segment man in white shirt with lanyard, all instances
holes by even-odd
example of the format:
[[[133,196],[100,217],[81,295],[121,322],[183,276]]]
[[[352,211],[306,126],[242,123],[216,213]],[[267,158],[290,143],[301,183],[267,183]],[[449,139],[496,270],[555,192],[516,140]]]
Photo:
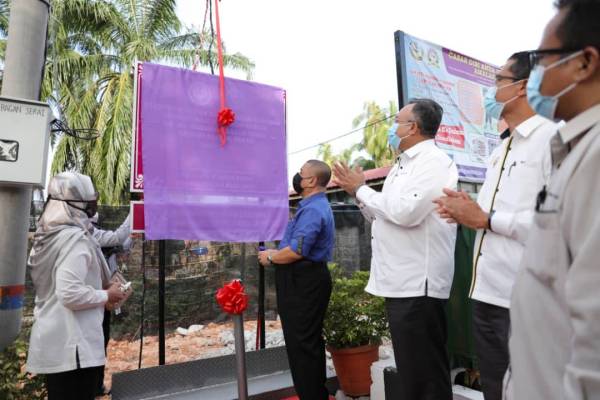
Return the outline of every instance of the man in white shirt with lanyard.
[[[360,168],[352,170],[343,164],[334,165],[335,179],[340,187],[354,196],[365,217],[372,222],[372,259],[370,279],[365,290],[373,295],[385,297],[387,317],[389,322],[398,376],[398,398],[414,400],[452,400],[449,362],[446,348],[447,328],[445,308],[453,280],[456,226],[448,224],[436,214],[433,200],[441,195],[443,187],[456,187],[458,178],[456,165],[447,154],[436,146],[434,139],[442,119],[443,108],[430,99],[415,99],[401,109],[388,135],[389,144],[399,154],[385,181],[382,192],[378,192],[365,185],[365,178]]]
[[[527,78],[530,72],[528,52],[513,54],[496,76],[496,85],[487,92],[484,102],[487,116],[497,120],[503,118],[510,128],[502,134],[503,142],[490,155],[485,181],[475,202],[465,193],[445,190],[447,196],[436,200],[441,217],[477,230],[470,295],[472,300],[474,341],[481,375],[481,382],[485,400],[502,400],[502,382],[509,363],[508,341],[510,328],[509,308],[511,292],[518,270],[525,244],[533,221],[534,209],[537,194],[547,181],[550,174],[549,139],[557,130],[556,124],[536,114],[528,104],[526,93]]]
[[[532,69],[527,88],[529,103],[541,115],[566,122],[551,139],[552,174],[549,183],[539,194],[534,222],[511,299],[511,330],[510,345],[511,367],[507,375],[506,399],[522,400],[585,400],[600,399],[600,214],[598,210],[600,201],[600,0],[557,0],[558,12],[547,25],[538,50],[530,52]]]

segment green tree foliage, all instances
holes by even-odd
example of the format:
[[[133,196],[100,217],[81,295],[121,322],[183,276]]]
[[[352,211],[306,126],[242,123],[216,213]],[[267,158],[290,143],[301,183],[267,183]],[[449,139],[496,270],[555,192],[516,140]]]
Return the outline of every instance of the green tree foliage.
[[[318,150],[317,157],[330,165],[338,161],[360,165],[364,170],[376,168],[389,165],[393,163],[394,155],[388,144],[387,133],[394,120],[393,116],[397,115],[398,109],[394,101],[390,101],[387,107],[382,107],[374,102],[370,101],[364,104],[362,113],[354,119],[352,125],[354,129],[363,126],[363,137],[361,141],[340,152],[339,154],[334,154],[330,143],[326,143],[321,145]],[[355,159],[356,154],[362,151],[366,152],[367,157],[360,155]]]

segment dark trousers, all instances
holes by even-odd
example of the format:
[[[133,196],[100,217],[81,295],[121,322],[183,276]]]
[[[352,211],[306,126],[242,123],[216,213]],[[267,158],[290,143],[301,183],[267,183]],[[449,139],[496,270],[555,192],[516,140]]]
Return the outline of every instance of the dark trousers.
[[[386,298],[386,312],[390,328],[398,379],[402,380],[398,385],[400,393],[396,400],[452,400],[452,394],[449,359],[446,347],[447,337],[447,327],[445,309],[446,300],[427,297],[415,297],[411,298]]]
[[[107,346],[110,339],[110,331],[111,315],[111,311],[105,309],[103,323],[102,328],[103,326],[104,341],[105,355],[107,355]],[[104,386],[105,366],[102,366],[98,378],[98,385],[97,394],[104,394]]]
[[[75,370],[45,375],[48,394],[48,400],[94,400],[96,396],[98,377],[101,371],[102,367],[79,368]],[[77,364],[79,367],[79,359],[77,354]]]
[[[329,395],[325,386],[326,380],[326,368],[324,340],[322,335],[324,318],[331,294],[332,286],[331,277],[326,263],[315,263],[308,261],[301,261],[290,265],[276,265],[275,269],[277,301],[278,310],[281,320],[290,368],[296,392],[300,400],[327,400]]]
[[[479,361],[480,377],[485,400],[502,400],[502,383],[509,364],[509,353],[508,344],[510,324],[510,318],[509,309],[474,300],[472,301],[473,313],[473,328],[476,353]]]

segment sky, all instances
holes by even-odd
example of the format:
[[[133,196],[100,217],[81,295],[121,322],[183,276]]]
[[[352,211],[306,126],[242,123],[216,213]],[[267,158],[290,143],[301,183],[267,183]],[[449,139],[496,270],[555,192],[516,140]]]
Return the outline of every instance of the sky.
[[[398,98],[395,65],[394,32],[399,30],[486,62],[502,65],[513,52],[537,48],[545,25],[554,13],[551,0],[420,0],[416,1],[368,0],[223,0],[219,3],[222,36],[228,52],[240,52],[257,64],[253,74],[254,81],[284,88],[287,92],[288,138],[288,154],[353,130],[351,121],[361,113],[364,102],[372,100],[384,105]],[[205,0],[178,0],[177,11],[184,24],[202,26]],[[288,174],[293,175],[305,161],[316,156],[316,148],[288,156]],[[335,152],[361,140],[362,133],[358,132],[331,143]],[[245,74],[226,70],[226,76],[244,79]]]

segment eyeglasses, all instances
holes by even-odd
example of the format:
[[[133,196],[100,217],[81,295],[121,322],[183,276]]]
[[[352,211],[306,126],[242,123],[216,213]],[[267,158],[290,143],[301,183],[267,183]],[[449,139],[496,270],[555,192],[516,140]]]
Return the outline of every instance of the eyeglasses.
[[[530,67],[532,68],[538,65],[544,57],[551,55],[562,55],[574,53],[583,49],[580,48],[555,48],[551,49],[545,49],[528,51]]]
[[[395,122],[399,125],[406,125],[411,124],[417,122],[413,120],[409,120],[404,122],[398,121]]]
[[[503,80],[510,80],[515,82],[522,79],[514,77],[498,74],[495,77],[495,82],[497,83]]]

